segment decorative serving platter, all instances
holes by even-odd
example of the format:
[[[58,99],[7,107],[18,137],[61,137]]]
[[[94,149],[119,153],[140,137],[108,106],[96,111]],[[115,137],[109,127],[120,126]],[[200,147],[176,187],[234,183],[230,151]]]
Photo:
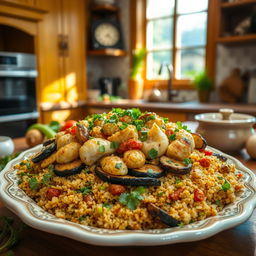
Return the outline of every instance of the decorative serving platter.
[[[23,160],[40,151],[43,145],[39,145],[22,153],[16,158],[7,164],[7,165],[0,175],[0,195],[1,199],[6,206],[8,208],[21,218],[25,223],[34,228],[51,233],[67,237],[83,242],[96,245],[109,246],[148,246],[169,244],[195,241],[207,238],[226,229],[233,227],[240,224],[248,219],[256,206],[256,181],[255,174],[247,168],[238,160],[213,148],[207,147],[214,152],[222,154],[235,164],[237,171],[243,173],[243,182],[245,186],[243,192],[239,195],[234,203],[228,205],[216,216],[208,218],[204,220],[180,227],[162,229],[146,230],[124,230],[109,230],[86,226],[58,218],[47,212],[41,208],[18,187],[18,177],[14,166]]]

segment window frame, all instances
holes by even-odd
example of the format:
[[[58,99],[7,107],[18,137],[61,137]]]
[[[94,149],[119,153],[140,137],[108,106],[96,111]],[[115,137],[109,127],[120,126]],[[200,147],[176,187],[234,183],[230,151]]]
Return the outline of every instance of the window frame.
[[[147,27],[146,8],[147,0],[130,0],[130,27],[131,47],[130,56],[132,56],[132,50],[138,48],[146,48],[146,25]],[[209,76],[212,80],[214,85],[215,67],[216,49],[215,44],[216,34],[216,30],[218,26],[217,21],[219,20],[217,16],[218,12],[217,11],[216,4],[214,7],[214,1],[208,0],[207,30],[205,50],[205,68]],[[144,81],[144,89],[151,89],[157,83],[161,89],[166,89],[167,87],[168,80],[148,80],[146,76],[146,64],[147,66],[146,55],[145,57],[144,64],[142,73],[142,77]],[[173,89],[184,89],[193,90],[194,88],[190,80],[184,79],[176,79],[176,74],[174,73],[172,80],[172,85]],[[177,18],[181,14],[177,14],[177,5],[175,0],[174,12],[173,17],[173,42],[177,41],[176,40]],[[175,68],[176,58],[176,52],[180,49],[174,44],[172,48],[173,53],[172,60],[174,68],[173,72],[176,72]]]

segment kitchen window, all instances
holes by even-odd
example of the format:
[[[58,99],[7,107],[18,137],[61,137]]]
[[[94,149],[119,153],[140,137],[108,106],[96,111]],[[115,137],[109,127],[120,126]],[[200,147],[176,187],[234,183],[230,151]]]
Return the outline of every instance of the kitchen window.
[[[206,42],[210,40],[206,30],[209,30],[208,17],[208,0],[133,0],[137,5],[134,11],[132,6],[131,11],[137,19],[133,21],[132,26],[136,23],[136,31],[135,35],[136,47],[139,45],[146,48],[146,53],[144,72],[144,80],[146,85],[152,85],[157,81],[164,85],[168,77],[168,70],[164,68],[160,75],[159,70],[161,64],[172,64],[173,68],[173,84],[175,88],[192,88],[189,79],[194,71],[200,71],[208,67],[211,61],[207,61],[208,53],[210,50],[210,45]],[[140,44],[137,43],[140,39]]]

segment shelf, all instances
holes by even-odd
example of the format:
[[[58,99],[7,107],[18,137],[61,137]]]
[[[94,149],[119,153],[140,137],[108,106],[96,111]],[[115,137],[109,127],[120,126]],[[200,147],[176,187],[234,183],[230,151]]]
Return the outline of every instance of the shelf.
[[[239,0],[241,1],[232,2],[228,3],[230,2],[225,2],[221,4],[221,6],[223,9],[234,8],[248,5],[255,4],[256,4],[256,0]]]
[[[127,52],[123,50],[119,49],[114,49],[110,48],[108,49],[92,50],[88,50],[87,55],[92,56],[113,56],[117,57],[122,56],[126,56],[127,54]]]
[[[256,42],[256,34],[247,34],[249,35],[233,36],[220,37],[217,39],[217,43],[228,44],[240,44],[238,43],[242,44],[245,43]]]
[[[91,10],[97,12],[107,12],[105,11],[112,12],[116,12],[118,11],[118,7],[114,6],[115,5],[105,4],[102,4],[98,5],[93,5],[91,6]]]

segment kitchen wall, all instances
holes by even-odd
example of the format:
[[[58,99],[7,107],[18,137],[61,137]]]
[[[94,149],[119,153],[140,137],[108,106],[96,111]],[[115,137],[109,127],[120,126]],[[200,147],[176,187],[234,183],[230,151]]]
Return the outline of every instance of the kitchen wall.
[[[120,77],[122,81],[121,87],[119,91],[120,95],[126,98],[127,96],[127,84],[129,76],[130,68],[129,70],[130,64],[130,60],[129,56],[130,48],[130,29],[129,22],[130,24],[129,0],[117,0],[116,2],[120,9],[121,13],[121,22],[125,47],[126,52],[127,50],[127,56],[123,57],[109,57],[105,56],[99,57],[91,56],[87,57],[87,68],[88,80],[89,88],[94,89],[99,88],[98,81],[100,77]]]

